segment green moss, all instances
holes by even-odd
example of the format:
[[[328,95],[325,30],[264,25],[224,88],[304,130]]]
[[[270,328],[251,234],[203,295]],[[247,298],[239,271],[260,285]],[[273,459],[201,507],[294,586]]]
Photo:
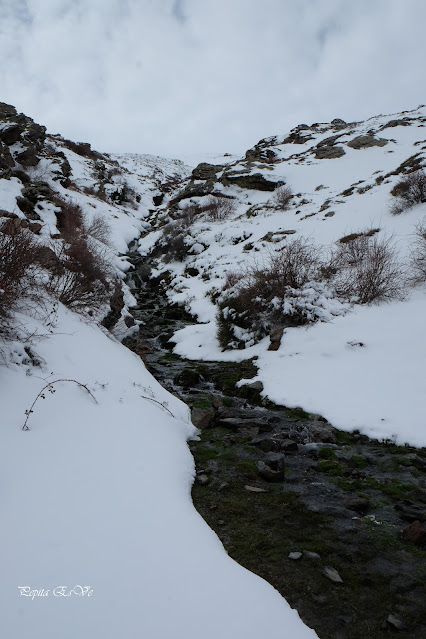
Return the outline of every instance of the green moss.
[[[334,450],[330,448],[326,447],[319,449],[318,455],[320,459],[334,459],[336,458],[336,454]]]
[[[318,461],[318,470],[321,472],[332,475],[341,475],[343,470],[342,466],[337,460],[331,459],[326,459]]]

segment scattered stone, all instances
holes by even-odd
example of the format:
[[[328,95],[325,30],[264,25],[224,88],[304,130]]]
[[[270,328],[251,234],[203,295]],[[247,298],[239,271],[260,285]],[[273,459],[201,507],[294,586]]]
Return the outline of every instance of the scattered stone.
[[[426,532],[424,528],[419,520],[414,520],[408,527],[404,529],[403,534],[403,538],[417,546],[421,546],[426,545]]]
[[[367,511],[370,505],[369,499],[355,496],[356,497],[351,497],[345,500],[344,504],[347,509],[351,510],[356,512],[363,513]]]
[[[304,556],[305,556],[310,559],[320,559],[321,557],[318,553],[310,551],[303,551]]]
[[[207,484],[209,480],[208,476],[204,474],[201,474],[196,476],[196,480],[199,484],[204,485],[206,485]]]
[[[217,521],[218,525],[225,525],[225,521],[221,519]]]
[[[283,454],[276,452],[268,452],[265,456],[266,463],[272,470],[279,471],[284,470],[284,466],[285,458]]]
[[[290,552],[288,556],[288,558],[292,559],[293,560],[297,560],[301,558],[302,556],[302,552]]]
[[[392,614],[390,614],[387,618],[386,620],[388,624],[399,630],[402,630],[406,628],[406,625],[400,617]]]
[[[269,492],[265,489],[254,486],[249,485],[245,485],[245,489],[250,492],[257,493],[264,493]]]
[[[286,439],[282,440],[278,440],[279,444],[281,450],[285,451],[287,453],[298,452],[298,443],[293,440],[289,439]]]
[[[338,572],[334,568],[327,566],[323,568],[323,575],[335,583],[343,583],[343,581],[340,576]]]
[[[257,391],[262,392],[264,387],[263,388],[263,383],[259,380],[252,382],[248,382],[244,384],[244,386],[254,391]]]
[[[222,491],[227,488],[228,488],[229,484],[228,482],[224,482],[219,486],[218,491]]]
[[[267,481],[272,482],[280,482],[284,480],[284,470],[274,470],[264,462],[258,460],[257,465],[258,470],[259,474]]]

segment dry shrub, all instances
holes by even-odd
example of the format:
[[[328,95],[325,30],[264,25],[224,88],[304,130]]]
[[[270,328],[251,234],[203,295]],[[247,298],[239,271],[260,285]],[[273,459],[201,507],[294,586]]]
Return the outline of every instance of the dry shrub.
[[[284,211],[289,209],[291,200],[293,197],[293,193],[290,187],[286,186],[278,187],[274,192],[273,199],[275,206],[279,209]]]
[[[426,175],[423,170],[419,170],[408,175],[396,184],[391,191],[391,194],[398,199],[391,207],[391,213],[395,215],[399,214],[405,210],[417,204],[426,202]]]
[[[82,209],[79,205],[56,198],[56,203],[60,208],[60,212],[56,214],[63,241],[54,245],[57,262],[51,269],[51,273],[46,290],[64,304],[72,309],[81,311],[87,307],[96,310],[108,301],[113,287],[114,274],[105,254],[105,248],[100,245],[105,243],[109,236],[109,228],[102,216],[95,216],[90,224],[86,223]]]
[[[337,294],[344,298],[361,304],[365,304],[402,297],[404,282],[403,270],[397,258],[396,249],[390,237],[384,237],[370,236],[366,234],[355,234],[354,240],[338,244],[338,246],[332,257],[331,263],[336,274],[333,282]]]
[[[163,234],[159,241],[159,246],[165,248],[164,261],[167,263],[174,260],[183,261],[188,254],[189,247],[185,240],[188,235],[188,231],[196,216],[201,212],[201,208],[196,204],[190,204],[177,211],[178,217],[163,227]]]
[[[411,265],[412,273],[410,278],[413,284],[420,284],[426,282],[426,217],[422,222],[417,225],[416,230],[414,245],[411,252]]]
[[[8,329],[8,320],[12,312],[23,300],[28,299],[35,290],[38,283],[38,274],[39,268],[37,264],[39,253],[39,246],[34,236],[29,230],[16,227],[7,220],[0,227],[0,332],[7,333]]]
[[[207,213],[209,219],[213,221],[218,221],[223,220],[227,218],[233,213],[234,213],[237,207],[235,200],[226,197],[210,195],[207,200],[206,204],[201,209]]]

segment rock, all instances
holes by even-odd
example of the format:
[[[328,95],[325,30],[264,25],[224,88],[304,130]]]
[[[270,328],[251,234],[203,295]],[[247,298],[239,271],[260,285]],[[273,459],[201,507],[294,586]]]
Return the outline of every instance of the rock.
[[[283,440],[278,440],[279,442],[280,449],[284,451],[289,453],[294,452],[298,452],[298,443],[293,440],[289,439],[285,439]]]
[[[276,471],[280,471],[284,470],[285,464],[285,458],[283,454],[276,452],[268,452],[265,456],[265,462],[272,470]]]
[[[235,185],[241,188],[262,191],[274,191],[277,187],[282,186],[282,182],[271,181],[266,179],[261,173],[249,174],[234,173],[226,171],[219,181],[226,186],[230,186]]]
[[[400,518],[410,522],[414,522],[415,520],[424,521],[426,517],[426,508],[422,508],[417,506],[408,500],[403,500],[394,505],[394,507],[398,514]]]
[[[126,315],[124,318],[124,322],[127,328],[129,328],[135,326],[136,323],[134,317],[131,315]]]
[[[292,559],[293,560],[297,560],[301,558],[302,556],[302,552],[290,552],[288,556],[288,558]]]
[[[234,429],[250,427],[270,428],[269,424],[263,421],[259,420],[253,420],[249,418],[226,417],[219,420],[219,425],[228,428]]]
[[[333,159],[341,157],[346,154],[342,146],[324,146],[319,148],[315,152],[315,159]]]
[[[343,583],[343,581],[340,576],[338,572],[334,568],[327,566],[323,568],[323,575],[335,583]]]
[[[281,442],[277,439],[265,437],[255,437],[250,443],[265,452],[275,451],[278,452],[281,448]]]
[[[14,144],[20,140],[22,134],[25,130],[25,127],[19,124],[14,123],[0,131],[0,140],[7,145],[10,146]]]
[[[268,348],[268,351],[277,351],[281,345],[281,341],[284,331],[283,327],[276,327],[270,334],[270,344]],[[263,384],[262,386],[262,391],[263,389]]]
[[[334,118],[331,122],[332,125],[336,127],[336,126],[338,127],[342,126],[346,126],[346,122],[343,120],[339,118]]]
[[[179,385],[180,385],[184,388],[189,388],[195,386],[200,382],[201,378],[200,374],[192,368],[186,367],[174,378],[174,382]]]
[[[415,545],[420,546],[426,545],[426,531],[419,520],[414,520],[408,527],[404,529],[403,534],[403,538],[411,543]]]
[[[22,166],[29,167],[36,166],[40,162],[40,158],[36,156],[36,151],[33,147],[29,147],[24,151],[16,155],[16,159]]]
[[[346,499],[344,503],[345,507],[350,510],[357,512],[366,512],[368,509],[370,504],[369,499],[360,497],[351,497]]]
[[[163,193],[153,196],[153,202],[154,206],[159,206],[162,204],[164,197],[164,195],[166,194]]]
[[[321,557],[318,553],[310,551],[303,551],[304,556],[305,556],[310,559],[320,559]]]
[[[372,135],[366,135],[362,136],[358,136],[349,141],[346,145],[354,149],[360,149],[367,148],[375,146],[384,147],[388,142],[388,140],[381,138],[377,138]]]
[[[261,381],[257,380],[258,381],[244,383],[244,386],[249,389],[255,391],[262,392],[264,387],[263,388],[263,384]]]
[[[198,483],[202,485],[206,485],[208,483],[209,479],[207,475],[205,474],[200,474],[195,476],[197,477],[195,478]]]
[[[406,628],[406,625],[400,617],[392,614],[390,614],[387,618],[386,620],[388,624],[399,630],[402,630]]]
[[[309,429],[311,437],[315,442],[328,443],[335,444],[337,441],[337,437],[334,429],[329,423],[319,421],[309,425]]]
[[[216,175],[219,171],[223,170],[224,166],[220,165],[214,165],[207,163],[199,163],[197,167],[193,169],[191,177],[196,180],[207,180],[211,179],[215,180]]]
[[[256,463],[258,470],[259,474],[267,481],[272,482],[280,482],[284,480],[284,469],[276,471],[271,468],[265,462],[259,461]]]
[[[249,485],[245,485],[245,489],[250,492],[257,493],[264,493],[269,492],[265,489]]]
[[[192,408],[191,415],[191,419],[194,426],[202,430],[208,428],[212,426],[214,420],[215,414],[214,410],[196,408]]]

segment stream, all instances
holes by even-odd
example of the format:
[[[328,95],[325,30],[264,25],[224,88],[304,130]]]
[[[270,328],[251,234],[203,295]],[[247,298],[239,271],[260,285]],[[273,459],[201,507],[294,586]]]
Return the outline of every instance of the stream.
[[[133,268],[126,279],[138,303],[131,311],[135,319],[141,321],[139,332],[123,342],[142,358],[147,368],[165,388],[189,405],[194,423],[200,430],[199,440],[188,442],[197,466],[192,496],[195,507],[218,536],[231,557],[272,584],[298,612],[306,624],[315,629],[321,639],[369,639],[395,632],[406,639],[423,639],[426,635],[426,535],[423,522],[426,518],[426,450],[372,440],[358,432],[348,433],[335,428],[320,416],[306,413],[300,409],[287,409],[262,400],[258,387],[234,387],[237,380],[256,376],[255,362],[249,360],[239,363],[186,361],[172,353],[174,332],[195,321],[180,307],[170,304],[161,278],[151,278],[149,262],[131,249],[128,256]]]

